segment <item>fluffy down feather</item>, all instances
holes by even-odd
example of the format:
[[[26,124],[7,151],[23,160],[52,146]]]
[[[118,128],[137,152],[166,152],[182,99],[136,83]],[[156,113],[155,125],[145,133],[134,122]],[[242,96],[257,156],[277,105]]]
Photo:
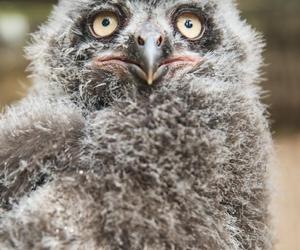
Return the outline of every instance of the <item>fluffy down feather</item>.
[[[146,250],[187,249],[191,250],[242,249],[272,249],[268,209],[269,195],[267,183],[272,149],[272,144],[264,106],[260,102],[261,89],[255,85],[259,80],[261,44],[260,38],[240,19],[232,1],[216,0],[201,1],[202,6],[216,6],[213,20],[222,34],[222,43],[204,54],[205,62],[198,70],[180,80],[171,79],[142,93],[130,84],[118,95],[110,91],[105,92],[111,100],[100,108],[94,108],[94,103],[84,89],[89,83],[86,69],[82,62],[82,54],[93,51],[95,44],[86,43],[76,47],[70,47],[71,39],[68,32],[76,33],[73,16],[82,7],[94,1],[81,0],[71,1],[63,0],[54,11],[50,20],[35,36],[35,41],[29,52],[35,77],[35,86],[27,98],[9,109],[0,119],[0,193],[1,197],[0,236],[0,249],[20,249],[24,250],[63,249],[115,250],[119,249]],[[152,1],[149,5],[164,7],[179,1]],[[130,1],[132,5],[143,4],[143,1]]]

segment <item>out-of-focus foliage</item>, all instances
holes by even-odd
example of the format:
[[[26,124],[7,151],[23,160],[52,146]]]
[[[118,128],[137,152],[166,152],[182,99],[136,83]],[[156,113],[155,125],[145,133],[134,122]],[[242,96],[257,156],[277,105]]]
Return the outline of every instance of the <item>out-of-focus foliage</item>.
[[[263,33],[267,42],[267,46],[265,54],[266,60],[265,76],[266,80],[263,84],[265,89],[269,91],[268,97],[264,101],[271,105],[272,119],[276,128],[300,128],[300,18],[300,0],[240,0],[238,2],[242,10],[242,14],[255,28]],[[1,19],[10,16],[10,20],[11,27],[3,26],[7,28],[7,37],[14,37],[10,29],[14,29],[21,33],[28,30],[33,31],[46,19],[51,8],[51,4],[57,2],[53,0],[25,0],[21,1],[9,0],[4,1],[0,0],[0,54],[1,58],[0,63],[0,106],[9,103],[17,97],[22,96],[25,88],[20,82],[26,85],[29,81],[25,79],[24,69],[27,63],[22,57],[23,51],[22,49],[29,37],[28,35],[24,36],[21,42],[7,42],[1,35]],[[18,28],[12,24],[19,22]],[[26,28],[22,31],[19,26],[23,26]],[[21,25],[22,20],[26,22]]]

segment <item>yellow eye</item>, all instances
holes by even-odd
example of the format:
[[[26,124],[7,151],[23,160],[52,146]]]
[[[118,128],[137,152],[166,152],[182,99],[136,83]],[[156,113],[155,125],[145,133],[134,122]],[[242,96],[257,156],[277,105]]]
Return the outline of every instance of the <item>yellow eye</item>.
[[[192,40],[200,38],[203,32],[203,26],[201,18],[197,15],[192,13],[184,13],[178,17],[177,22],[177,27],[180,32],[187,38]]]
[[[92,24],[92,30],[95,37],[101,38],[109,36],[113,34],[117,29],[119,25],[119,23],[117,15],[111,12],[102,12],[96,16]]]

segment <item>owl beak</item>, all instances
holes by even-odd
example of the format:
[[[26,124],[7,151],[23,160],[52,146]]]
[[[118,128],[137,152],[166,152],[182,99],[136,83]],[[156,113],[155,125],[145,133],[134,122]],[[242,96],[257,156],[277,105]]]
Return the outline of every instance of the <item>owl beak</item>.
[[[137,34],[136,39],[137,47],[138,51],[137,52],[139,56],[140,60],[139,65],[140,63],[141,71],[136,72],[139,77],[146,81],[147,85],[152,85],[162,74],[161,70],[159,70],[160,62],[163,56],[163,44],[164,40],[163,36],[159,30],[151,24],[147,23],[147,24],[143,26],[142,31]]]
[[[162,52],[158,43],[157,38],[153,37],[149,37],[145,43],[145,45],[143,49],[141,49],[141,54],[143,62],[142,63],[146,76],[145,78],[146,82],[150,85],[152,85],[155,80],[160,76],[159,72],[157,72],[159,65],[160,60],[162,56]]]

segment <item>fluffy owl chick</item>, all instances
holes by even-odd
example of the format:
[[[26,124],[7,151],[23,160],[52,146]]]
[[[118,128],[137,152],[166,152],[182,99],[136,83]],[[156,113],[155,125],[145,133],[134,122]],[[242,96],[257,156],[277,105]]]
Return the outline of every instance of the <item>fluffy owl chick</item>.
[[[262,45],[261,40],[253,30],[241,20],[232,0],[148,0],[62,0],[54,10],[48,22],[34,36],[33,45],[28,49],[35,85],[27,98],[7,110],[0,120],[0,186],[1,204],[0,231],[0,249],[39,249],[164,250],[271,249],[272,243],[269,224],[267,179],[272,145],[264,107],[260,102],[259,73]]]

